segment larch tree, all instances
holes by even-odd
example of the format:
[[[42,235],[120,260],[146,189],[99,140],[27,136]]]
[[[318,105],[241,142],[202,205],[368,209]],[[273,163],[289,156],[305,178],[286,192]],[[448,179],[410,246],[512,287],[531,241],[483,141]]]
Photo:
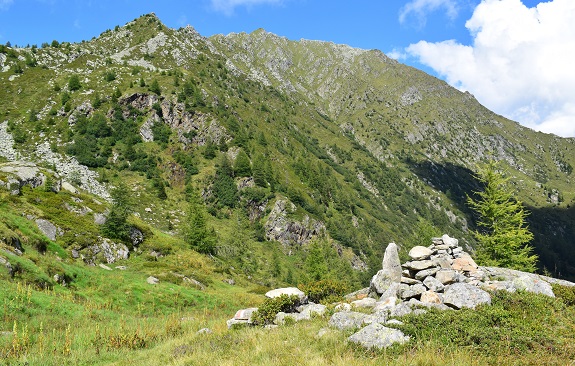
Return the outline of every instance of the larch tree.
[[[529,244],[533,238],[533,234],[529,230],[526,220],[528,213],[523,206],[522,202],[514,198],[514,193],[508,184],[509,178],[496,161],[490,160],[484,168],[480,169],[476,177],[484,187],[483,191],[474,192],[474,197],[467,197],[467,203],[479,216],[477,223],[478,229],[473,233],[478,242],[477,258],[480,263],[490,266],[496,266],[531,272],[535,271],[538,257],[533,253],[533,249]]]

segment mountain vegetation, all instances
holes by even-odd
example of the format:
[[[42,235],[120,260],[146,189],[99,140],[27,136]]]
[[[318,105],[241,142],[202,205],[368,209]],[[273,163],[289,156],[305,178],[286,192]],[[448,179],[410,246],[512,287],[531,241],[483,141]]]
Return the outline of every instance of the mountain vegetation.
[[[425,362],[432,351],[431,365],[478,360],[493,364],[522,352],[519,361],[552,364],[546,347],[555,347],[568,337],[574,318],[569,289],[551,301],[530,294],[500,295],[492,309],[464,317],[456,333],[422,327],[416,315],[404,327],[421,337],[415,345],[397,346],[388,354],[354,349],[333,333],[310,347],[305,334],[318,331],[320,322],[290,327],[283,333],[257,329],[229,334],[221,321],[242,305],[263,303],[262,294],[272,287],[296,285],[335,301],[342,293],[367,286],[380,265],[386,243],[397,242],[403,259],[411,248],[445,233],[458,238],[469,252],[485,250],[478,233],[483,226],[466,199],[485,187],[478,168],[493,160],[508,172],[506,197],[523,204],[530,215],[522,216],[534,237],[527,267],[560,278],[575,280],[575,190],[574,186],[575,140],[532,131],[486,109],[474,97],[416,69],[401,64],[376,50],[363,50],[321,41],[293,41],[264,31],[203,37],[191,27],[170,29],[151,13],[77,44],[56,40],[32,47],[0,46],[0,300],[0,356],[10,364],[171,364],[214,364],[213,357],[228,365],[237,348],[250,349],[237,363],[284,364],[297,360],[307,364],[380,363],[400,364]],[[499,350],[487,350],[483,331],[491,324],[508,330],[519,321],[528,327],[553,318],[553,324],[532,343],[513,332],[518,345],[507,345],[503,331],[490,338]],[[560,362],[574,355],[572,347],[554,355]],[[454,344],[469,347],[440,353],[429,350],[448,348]],[[195,334],[202,327],[212,328],[214,334]],[[533,317],[519,316],[521,303]],[[522,240],[504,250],[524,248]],[[477,323],[477,315],[493,324]]]

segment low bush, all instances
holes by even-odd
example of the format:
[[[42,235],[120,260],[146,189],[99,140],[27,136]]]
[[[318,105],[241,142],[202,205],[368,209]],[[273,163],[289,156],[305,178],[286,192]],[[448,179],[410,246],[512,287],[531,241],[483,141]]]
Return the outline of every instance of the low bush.
[[[298,287],[308,296],[309,301],[317,303],[331,303],[341,301],[342,297],[349,291],[348,286],[343,282],[335,280],[318,280]]]
[[[557,298],[561,299],[567,306],[571,306],[575,305],[575,286],[571,287],[572,286],[564,286],[556,284],[555,283],[552,287],[553,291]]]
[[[253,314],[252,318],[253,324],[260,325],[272,324],[277,313],[282,312],[295,312],[296,307],[300,305],[300,301],[298,295],[288,295],[284,294],[278,297],[266,299],[259,307],[257,311]]]

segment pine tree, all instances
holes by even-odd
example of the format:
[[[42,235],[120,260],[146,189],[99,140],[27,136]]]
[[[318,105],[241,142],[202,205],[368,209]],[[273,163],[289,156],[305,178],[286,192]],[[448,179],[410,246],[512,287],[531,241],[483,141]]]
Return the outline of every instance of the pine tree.
[[[216,244],[216,235],[213,229],[208,228],[206,218],[205,210],[199,201],[199,197],[195,191],[190,192],[189,206],[183,231],[184,240],[189,244],[192,249],[205,254],[215,254]]]
[[[247,154],[242,150],[241,149],[237,156],[235,161],[234,168],[235,176],[240,177],[247,177],[251,176],[252,172],[251,166],[250,164],[250,160]]]
[[[521,201],[515,200],[513,191],[508,187],[509,178],[499,170],[499,164],[492,160],[480,171],[476,177],[484,186],[484,191],[474,192],[477,199],[468,196],[468,205],[480,216],[477,224],[479,229],[473,233],[479,244],[477,255],[478,261],[485,265],[498,266],[532,272],[536,269],[537,255],[531,253],[533,249],[528,243],[534,238],[526,223],[527,212],[524,208]]]
[[[105,223],[102,227],[103,234],[108,238],[125,240],[129,239],[130,226],[127,222],[128,217],[132,209],[131,196],[125,183],[121,183],[110,192],[113,203],[109,214]]]

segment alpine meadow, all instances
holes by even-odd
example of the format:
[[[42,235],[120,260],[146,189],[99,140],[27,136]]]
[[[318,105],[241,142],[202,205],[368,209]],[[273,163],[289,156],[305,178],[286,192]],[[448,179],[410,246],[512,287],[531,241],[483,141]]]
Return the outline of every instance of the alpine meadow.
[[[575,360],[575,256],[575,139],[536,132],[486,109],[469,93],[462,93],[445,82],[378,52],[323,41],[294,41],[262,30],[204,37],[190,26],[171,30],[152,12],[77,44],[56,40],[37,46],[0,45],[0,361],[7,365],[496,365],[565,365]]]

